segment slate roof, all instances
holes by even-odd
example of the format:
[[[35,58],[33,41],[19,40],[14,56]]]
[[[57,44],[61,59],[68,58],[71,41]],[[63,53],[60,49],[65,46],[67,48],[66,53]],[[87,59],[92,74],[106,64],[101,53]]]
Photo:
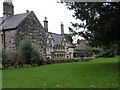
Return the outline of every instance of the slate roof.
[[[51,33],[52,36],[54,40],[54,45],[61,45],[62,41],[64,37],[61,35],[53,33]]]
[[[92,47],[88,45],[83,41],[81,41],[78,46],[75,47],[75,50],[92,50]]]
[[[18,14],[14,15],[4,18],[5,17],[0,17],[0,30],[14,29],[15,28],[18,26],[19,26],[19,24],[31,13],[24,13],[22,14]]]
[[[62,43],[62,41],[64,38],[65,37],[59,34],[48,32],[46,32],[46,36],[48,37],[48,34],[51,34],[53,38],[54,42],[54,45],[61,45]],[[67,41],[68,47],[74,48],[76,46],[74,45],[69,41],[66,39]]]
[[[70,41],[66,41],[68,42],[68,47],[73,48],[77,47],[72,43]]]

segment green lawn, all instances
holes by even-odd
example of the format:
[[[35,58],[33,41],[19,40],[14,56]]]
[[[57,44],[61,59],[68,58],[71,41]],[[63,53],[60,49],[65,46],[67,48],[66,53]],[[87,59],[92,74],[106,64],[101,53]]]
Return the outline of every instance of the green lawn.
[[[3,88],[90,88],[94,87],[101,88],[117,88],[118,86],[118,57],[114,57],[116,58],[97,58],[88,62],[82,62],[68,63],[49,65],[37,67],[23,68],[15,69],[3,70]]]

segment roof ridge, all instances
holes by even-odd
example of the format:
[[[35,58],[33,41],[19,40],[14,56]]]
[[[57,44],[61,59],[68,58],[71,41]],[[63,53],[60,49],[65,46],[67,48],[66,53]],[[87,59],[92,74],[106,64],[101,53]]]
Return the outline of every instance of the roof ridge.
[[[12,15],[13,16],[21,15],[26,14],[30,15],[28,14],[30,14],[30,12],[28,13],[23,13]]]
[[[24,13],[8,16],[10,17],[6,17],[5,21],[2,23],[3,27],[3,29],[10,29],[13,28],[11,29],[18,27],[21,23],[22,22],[27,18],[25,17],[28,17],[29,16],[31,12],[29,13]],[[12,20],[16,21],[12,23],[9,22],[12,22]],[[3,18],[4,18],[4,17],[3,16]],[[15,22],[16,22],[16,23],[15,24]]]
[[[22,13],[9,16],[8,17],[20,15],[25,14],[30,14],[30,12],[28,13]],[[5,17],[0,17],[0,18],[4,18]]]
[[[63,36],[61,34],[53,33],[54,32],[50,32],[48,33],[55,34],[61,36]]]

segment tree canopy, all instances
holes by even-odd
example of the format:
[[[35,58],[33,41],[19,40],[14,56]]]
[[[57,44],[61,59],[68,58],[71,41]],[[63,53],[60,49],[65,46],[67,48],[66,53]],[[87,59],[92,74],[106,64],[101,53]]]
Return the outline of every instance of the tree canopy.
[[[71,44],[73,41],[72,36],[69,34],[64,34],[65,38],[69,41],[70,41]]]
[[[118,44],[116,45],[120,46],[120,41],[119,36],[120,32],[120,28],[119,24],[120,20],[120,2],[103,3],[103,2],[72,2],[74,3],[69,2],[67,3],[66,4],[67,8],[74,11],[73,17],[76,19],[83,21],[84,22],[76,23],[72,23],[72,26],[74,27],[69,27],[70,32],[74,35],[80,35],[90,42],[91,45],[97,47],[97,46],[101,47],[106,46],[110,46],[112,44]],[[81,28],[83,28],[83,31],[76,32]]]

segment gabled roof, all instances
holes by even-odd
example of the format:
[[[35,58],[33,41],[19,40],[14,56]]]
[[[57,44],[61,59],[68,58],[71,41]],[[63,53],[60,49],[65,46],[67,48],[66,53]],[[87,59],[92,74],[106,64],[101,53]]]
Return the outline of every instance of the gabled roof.
[[[78,46],[75,47],[75,50],[92,50],[92,47],[86,44],[86,41],[80,41],[80,44],[79,42]]]
[[[54,45],[61,45],[64,38],[66,39],[68,46],[69,47],[74,48],[76,46],[74,45],[68,40],[63,36],[60,34],[53,33],[49,32],[46,32],[46,36],[48,37],[48,34],[51,34],[53,38],[54,42]]]
[[[62,43],[63,38],[64,40],[64,36],[58,34],[52,33],[51,34],[52,36],[54,41],[54,45],[61,45]]]
[[[69,41],[67,41],[68,45],[68,47],[73,48],[75,48],[75,45]]]
[[[15,28],[20,25],[20,23],[31,13],[25,13],[21,14],[18,14],[7,17],[0,17],[0,30],[14,29]]]

